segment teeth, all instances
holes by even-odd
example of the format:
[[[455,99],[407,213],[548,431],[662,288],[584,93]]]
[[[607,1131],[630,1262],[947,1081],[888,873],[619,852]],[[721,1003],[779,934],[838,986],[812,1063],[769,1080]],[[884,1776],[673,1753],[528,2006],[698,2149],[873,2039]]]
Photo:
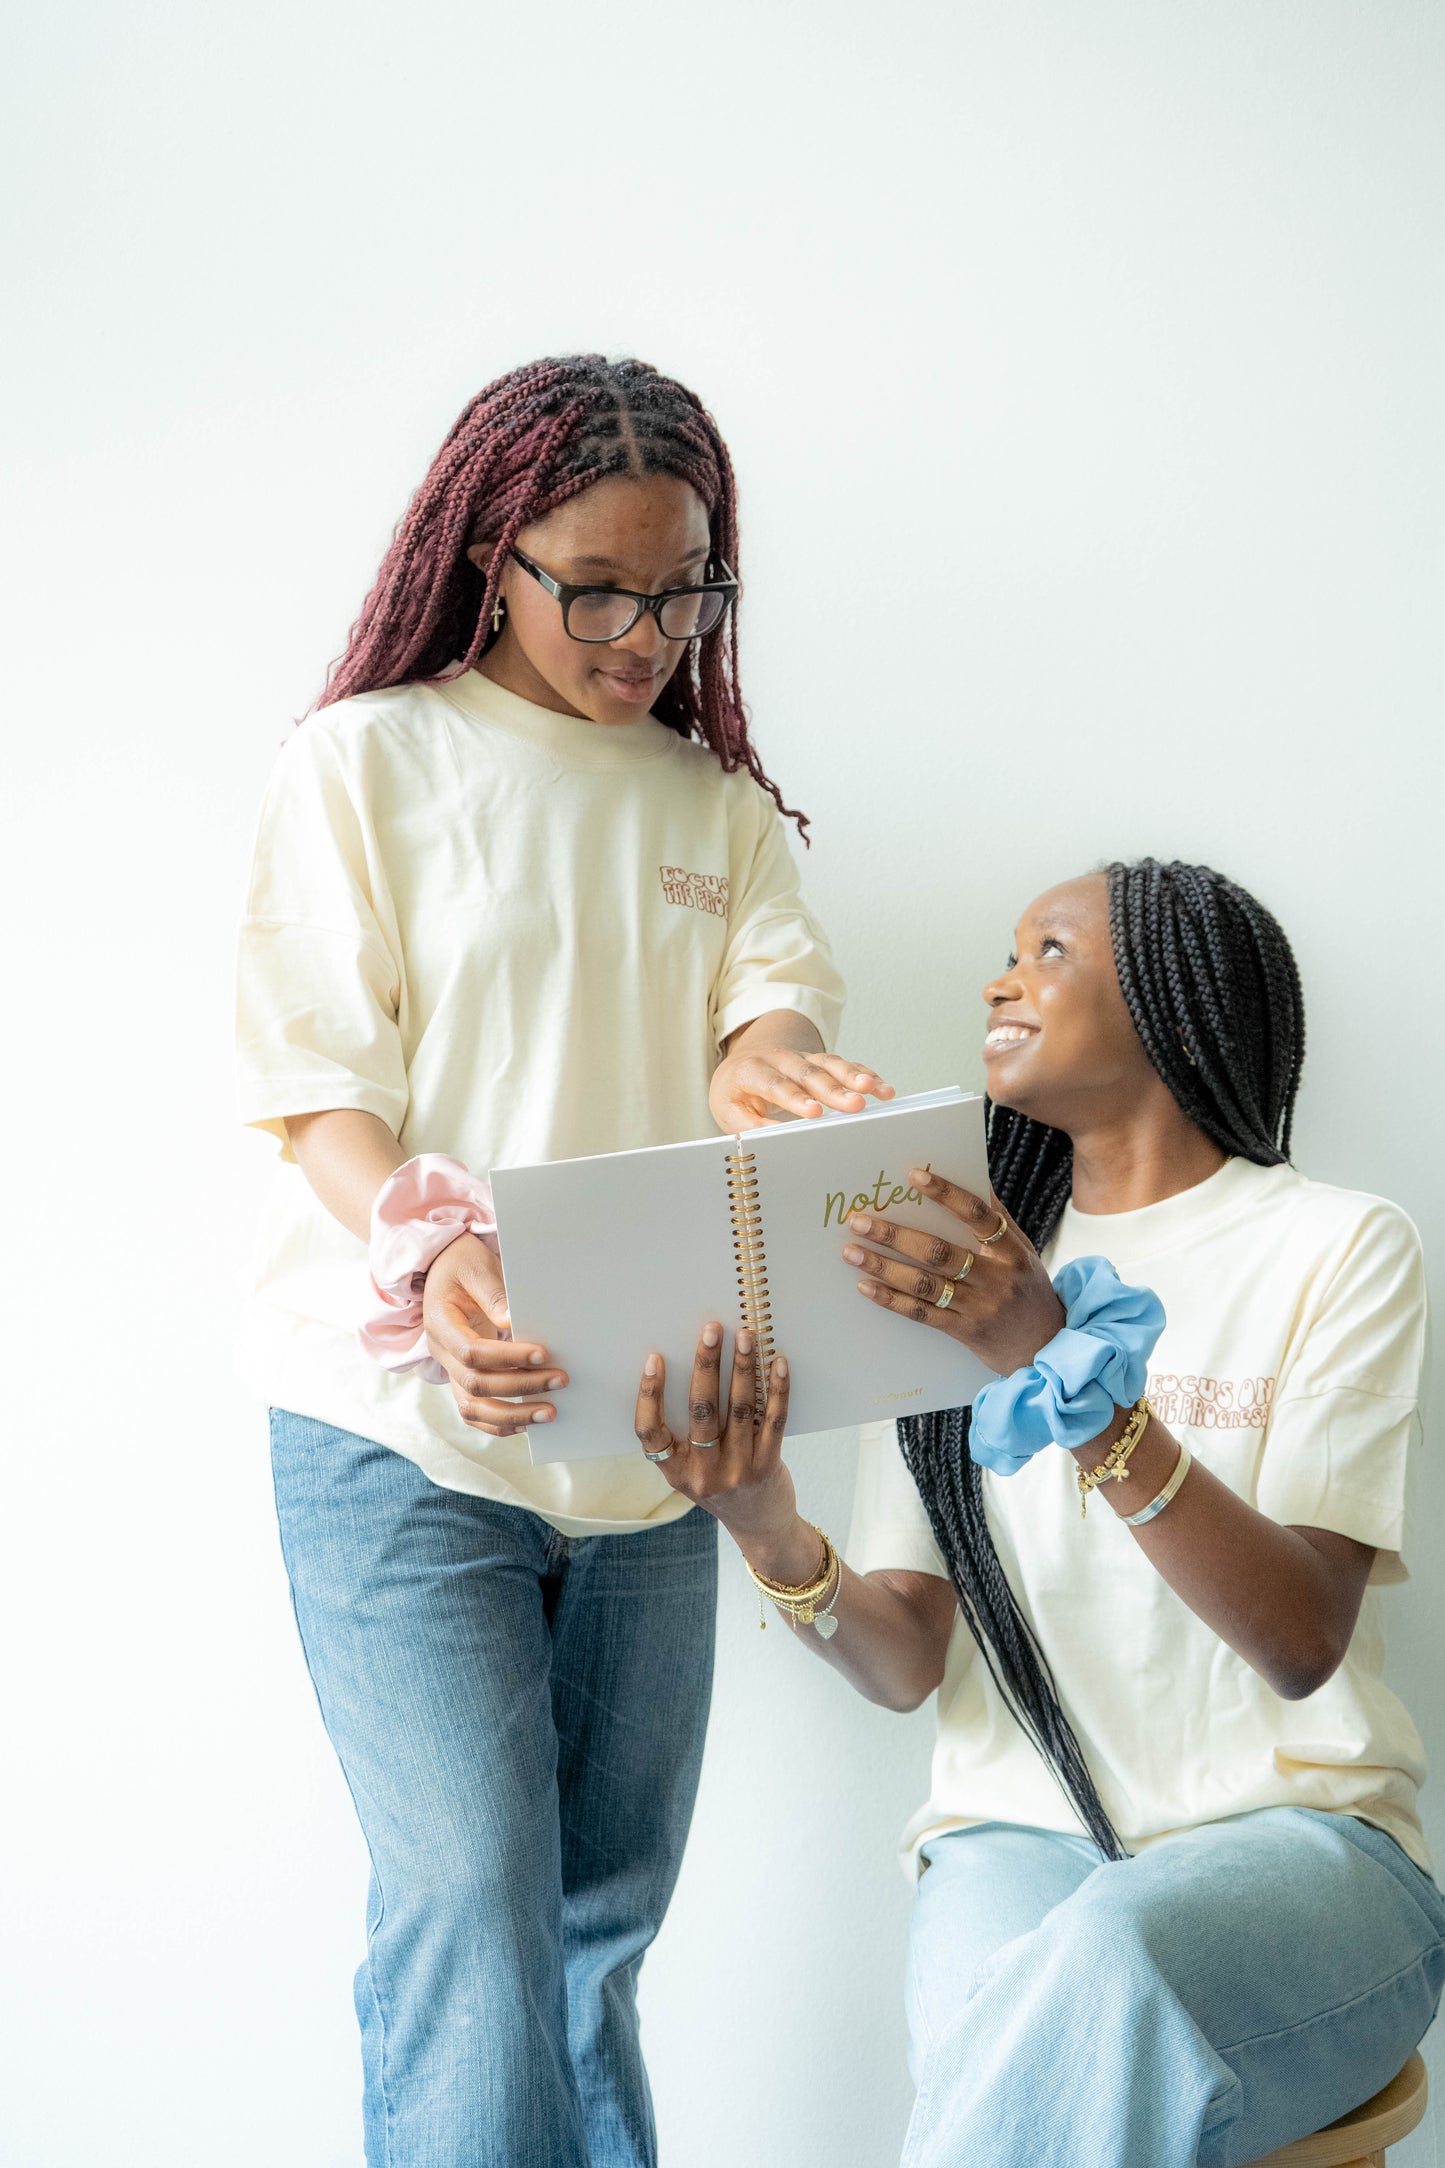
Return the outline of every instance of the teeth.
[[[1020,1042],[1032,1036],[1031,1030],[1026,1027],[1004,1025],[995,1027],[988,1032],[985,1045],[1000,1045]]]

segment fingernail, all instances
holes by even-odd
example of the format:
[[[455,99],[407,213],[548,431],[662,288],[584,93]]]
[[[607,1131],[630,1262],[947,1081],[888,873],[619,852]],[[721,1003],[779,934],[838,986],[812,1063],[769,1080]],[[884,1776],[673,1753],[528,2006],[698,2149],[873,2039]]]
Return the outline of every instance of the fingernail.
[[[553,1421],[556,1411],[548,1408],[539,1408],[529,1412],[528,1420],[534,1423]]]
[[[736,1352],[741,1355],[748,1355],[753,1352],[754,1340],[752,1332],[746,1328],[741,1328],[736,1337]]]
[[[533,1351],[528,1358],[529,1364],[541,1366],[547,1359],[545,1350],[539,1349]]]
[[[721,1328],[716,1324],[709,1324],[704,1329],[702,1335],[702,1343],[709,1348],[715,1348],[720,1344],[722,1336]]]
[[[842,1251],[842,1259],[853,1266],[861,1266],[865,1261],[865,1254],[862,1249],[854,1245],[846,1245]]]
[[[564,1388],[568,1382],[566,1376],[554,1376],[548,1382],[548,1389],[556,1390]]]
[[[784,1355],[779,1355],[774,1358],[772,1366],[772,1375],[782,1381],[786,1381],[789,1375],[788,1359]]]
[[[911,1187],[921,1190],[930,1186],[933,1178],[928,1169],[913,1168],[908,1171]]]
[[[873,1222],[867,1214],[849,1213],[849,1224],[857,1231],[861,1233],[867,1233],[871,1231]]]
[[[856,1284],[859,1292],[871,1297],[874,1293],[874,1283],[866,1279],[861,1279]]]
[[[861,1088],[865,1086],[869,1080],[866,1074],[862,1073],[858,1073],[855,1077],[854,1081],[856,1087]]]
[[[654,1353],[648,1355],[644,1363],[643,1370],[645,1376],[650,1377],[657,1375],[660,1366],[659,1357]]]

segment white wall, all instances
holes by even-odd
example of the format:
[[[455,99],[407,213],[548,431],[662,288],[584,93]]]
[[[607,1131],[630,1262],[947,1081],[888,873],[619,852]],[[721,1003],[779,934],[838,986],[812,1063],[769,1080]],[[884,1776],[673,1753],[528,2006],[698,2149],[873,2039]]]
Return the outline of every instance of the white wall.
[[[744,673],[766,757],[817,822],[808,876],[855,986],[845,1043],[910,1087],[977,1078],[978,988],[1037,888],[1108,855],[1149,851],[1212,859],[1261,891],[1298,942],[1312,1019],[1299,1157],[1308,1170],[1403,1200],[1441,1269],[1439,659],[1444,12],[1425,0],[1134,0],[704,8],[256,0],[240,9],[54,3],[20,20],[1,152],[18,191],[16,350],[2,418],[14,458],[2,703],[16,796],[5,963],[12,1041],[6,1189],[9,1564],[4,2010],[6,2168],[352,2168],[360,2160],[348,1976],[360,1946],[363,1855],[294,1643],[270,1513],[262,1418],[231,1377],[232,1274],[269,1169],[267,1147],[231,1124],[229,944],[256,798],[276,745],[338,647],[411,485],[462,399],[506,365],[581,344],[643,353],[697,384],[729,432],[743,483]],[[923,1782],[929,1726],[868,1711],[757,1622],[737,1569],[725,1574],[717,1716],[684,1885],[646,1980],[646,2028],[670,2168],[799,2156],[859,2168],[892,2160],[908,2109],[898,1997],[908,1898],[891,1845]],[[1390,1600],[1395,1672],[1441,1767],[1442,1471],[1426,1456],[1410,1588]],[[808,1510],[843,1529],[850,1449],[840,1437],[796,1450]],[[1438,2160],[1428,2130],[1399,2150],[1400,2168]]]

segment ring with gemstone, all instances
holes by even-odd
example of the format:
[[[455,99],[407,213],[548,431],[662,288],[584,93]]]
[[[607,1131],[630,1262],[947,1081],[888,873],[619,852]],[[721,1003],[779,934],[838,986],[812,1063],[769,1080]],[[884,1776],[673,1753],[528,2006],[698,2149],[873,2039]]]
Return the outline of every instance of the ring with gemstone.
[[[988,1236],[981,1238],[981,1246],[986,1246],[1002,1238],[1008,1232],[1008,1223],[1006,1215],[1000,1211],[998,1227]]]

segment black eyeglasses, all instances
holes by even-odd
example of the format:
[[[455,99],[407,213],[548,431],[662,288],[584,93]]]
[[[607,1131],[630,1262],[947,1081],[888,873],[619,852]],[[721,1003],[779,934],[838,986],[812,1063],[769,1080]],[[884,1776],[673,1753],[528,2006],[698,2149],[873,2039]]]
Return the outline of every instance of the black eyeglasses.
[[[616,588],[560,584],[522,553],[512,549],[514,561],[561,604],[564,629],[574,640],[602,645],[626,635],[646,612],[654,615],[663,638],[680,641],[700,638],[715,629],[737,597],[738,583],[730,573],[725,579],[650,595]]]

